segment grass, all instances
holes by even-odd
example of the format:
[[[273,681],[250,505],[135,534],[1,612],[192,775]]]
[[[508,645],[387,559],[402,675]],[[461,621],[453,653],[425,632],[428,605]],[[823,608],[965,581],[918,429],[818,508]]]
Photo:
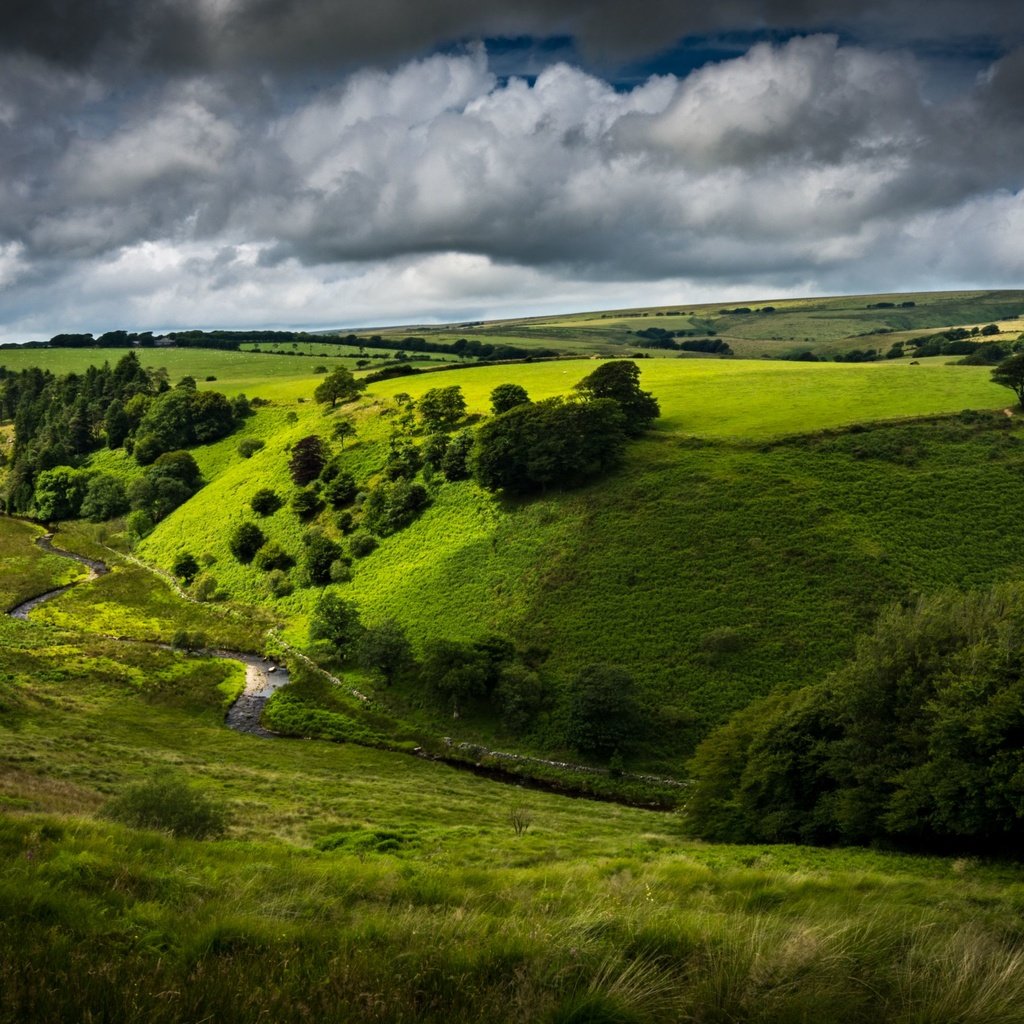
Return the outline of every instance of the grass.
[[[309,1019],[493,1021],[1019,1021],[1024,877],[1016,866],[852,850],[711,846],[686,839],[677,816],[571,800],[496,784],[433,762],[342,744],[258,740],[226,731],[220,721],[236,667],[137,644],[116,643],[42,625],[4,620],[0,625],[6,684],[23,693],[21,705],[0,714],[0,1020],[239,1021]],[[223,840],[204,843],[124,828],[100,818],[105,802],[161,769],[182,777],[230,812],[230,832]],[[513,809],[531,821],[523,835],[512,826]]]
[[[34,540],[45,532],[37,525],[17,520],[4,519],[4,527],[0,532],[0,562],[4,566],[0,577],[0,605],[3,611],[9,610],[29,599],[88,575],[88,571],[81,565],[48,553],[35,545]]]
[[[354,580],[338,590],[358,603],[367,622],[396,617],[420,646],[429,639],[476,639],[493,631],[548,647],[553,707],[528,737],[509,735],[489,715],[465,717],[455,726],[414,687],[376,690],[378,698],[421,731],[543,752],[562,750],[563,692],[573,673],[590,662],[622,663],[637,676],[650,714],[634,757],[651,768],[674,773],[705,730],[756,695],[816,678],[850,654],[856,637],[888,601],[945,586],[983,585],[1021,571],[1013,511],[1024,497],[1017,429],[1004,417],[883,425],[838,438],[783,441],[799,427],[817,431],[872,419],[1003,405],[1010,393],[991,384],[985,367],[801,364],[702,360],[661,360],[642,363],[642,381],[662,402],[663,416],[649,436],[632,446],[622,471],[584,490],[521,502],[500,502],[469,483],[433,485],[433,504],[420,519],[356,563]],[[217,560],[210,570],[234,600],[265,606],[286,622],[285,637],[301,646],[317,588],[273,600],[261,572],[232,558],[225,543],[232,524],[255,517],[247,505],[254,491],[270,485],[286,498],[295,490],[287,474],[287,448],[314,430],[329,435],[332,417],[316,406],[281,404],[260,412],[244,429],[267,445],[248,461],[236,457],[237,436],[196,452],[210,485],[170,516],[140,547],[143,556],[166,568],[183,549]],[[494,385],[516,379],[536,398],[563,392],[594,366],[580,361],[466,369],[440,379],[430,375],[380,383],[351,408],[359,433],[343,454],[346,467],[362,482],[380,472],[396,413],[389,396],[458,382],[472,411],[484,411]],[[265,534],[298,559],[306,527],[287,506],[258,523]],[[63,599],[76,607],[65,622],[86,618],[101,593],[82,591]],[[358,686],[375,691],[374,681],[359,676]],[[320,525],[337,537],[327,513]]]

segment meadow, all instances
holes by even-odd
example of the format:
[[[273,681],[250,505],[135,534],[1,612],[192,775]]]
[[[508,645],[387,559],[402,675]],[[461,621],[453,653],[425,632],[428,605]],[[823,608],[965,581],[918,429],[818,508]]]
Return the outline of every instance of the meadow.
[[[471,483],[431,483],[432,504],[419,519],[355,563],[353,581],[338,587],[371,624],[392,616],[408,629],[418,650],[428,639],[476,640],[493,632],[547,648],[555,704],[529,738],[513,737],[490,717],[462,717],[459,738],[563,753],[564,710],[559,699],[567,679],[587,663],[620,663],[636,675],[650,719],[633,755],[637,763],[673,774],[707,728],[757,695],[816,677],[849,655],[856,637],[888,601],[947,585],[985,585],[1020,570],[1014,509],[1024,496],[1016,423],[1001,414],[965,420],[878,423],[843,440],[821,431],[879,418],[999,406],[1009,394],[989,383],[985,368],[947,366],[935,361],[917,366],[669,360],[642,362],[642,381],[662,402],[663,415],[649,435],[632,446],[620,473],[582,490],[519,501],[498,500]],[[166,569],[185,549],[214,562],[210,570],[234,600],[265,607],[284,623],[286,639],[303,646],[316,588],[272,599],[263,573],[232,558],[225,541],[231,525],[253,517],[248,502],[257,489],[269,486],[288,496],[287,448],[306,433],[330,433],[332,418],[315,405],[279,404],[249,420],[244,432],[268,443],[249,460],[237,458],[235,437],[195,452],[209,486],[173,513],[139,546],[141,555]],[[379,474],[398,412],[393,395],[459,383],[473,412],[484,412],[494,385],[515,378],[537,399],[565,391],[594,364],[573,361],[509,367],[481,367],[379,383],[344,413],[355,418],[358,435],[342,451],[343,466],[364,482]],[[357,682],[422,730],[447,733],[453,726],[414,686],[384,692],[374,680],[349,669]],[[298,558],[306,525],[286,507],[258,522],[264,533]],[[95,600],[83,590],[57,600],[39,613],[56,622],[66,607]],[[811,432],[800,442],[786,440],[798,425]],[[326,514],[320,525],[340,539]]]
[[[1024,501],[1024,416],[1005,414],[1013,396],[990,383],[988,369],[930,360],[857,365],[662,358],[639,361],[642,386],[660,399],[662,416],[610,476],[576,491],[511,500],[434,476],[427,511],[354,564],[354,578],[331,589],[357,602],[366,623],[397,617],[419,648],[430,639],[477,640],[494,632],[549,651],[543,672],[553,698],[526,734],[512,732],[491,713],[470,707],[457,721],[409,679],[391,685],[345,666],[340,686],[305,670],[266,720],[336,740],[260,739],[224,728],[224,711],[245,684],[240,665],[166,647],[183,630],[234,650],[285,653],[278,637],[303,648],[317,587],[272,598],[264,574],[232,557],[225,537],[244,518],[297,557],[308,527],[288,506],[258,519],[248,501],[262,487],[293,494],[287,463],[292,444],[349,416],[357,428],[339,456],[362,486],[379,478],[393,434],[409,432],[402,396],[459,384],[472,414],[487,414],[493,387],[515,380],[537,399],[565,393],[596,365],[589,359],[464,369],[375,383],[353,404],[331,411],[313,403],[315,361],[303,356],[161,350],[143,356],[208,388],[269,399],[233,436],[193,451],[207,484],[130,552],[118,524],[62,523],[57,544],[110,563],[111,574],[74,587],[19,621],[0,619],[0,1022],[279,1020],[594,1022],[1022,1024],[1024,871],[1016,863],[856,849],[704,844],[687,835],[685,811],[665,812],[561,796],[476,775],[413,753],[441,750],[444,736],[535,754],[579,759],[565,744],[565,683],[587,662],[623,664],[638,680],[643,716],[624,768],[683,777],[693,745],[728,714],[761,694],[818,679],[847,658],[882,606],[948,587],[967,588],[1024,576],[1018,511]],[[190,786],[229,815],[227,834],[199,842],[110,820],[118,798],[155,774]],[[0,593],[6,606],[81,577],[80,567],[34,546],[39,526],[0,517]],[[982,322],[1021,294],[918,296],[912,317]],[[183,550],[202,558],[229,600],[188,602],[162,577]],[[62,372],[81,369],[107,352],[38,349],[12,355]],[[98,451],[90,465],[129,479],[140,470],[123,451]],[[552,318],[579,342],[613,317]],[[778,305],[780,314],[814,320],[830,299]],[[550,329],[537,320],[490,326],[518,339]],[[311,522],[344,544],[331,512]],[[248,459],[237,450],[245,438],[266,442]],[[850,297],[851,323],[862,306],[886,297]]]
[[[707,845],[687,839],[678,816],[576,800],[505,786],[420,759],[342,744],[258,740],[223,729],[223,707],[239,687],[231,665],[131,643],[116,643],[45,625],[3,620],[4,692],[19,695],[0,718],[0,1021],[249,1021],[317,1018],[377,1021],[918,1021],[1015,1022],[1024,972],[1024,877],[1015,866],[867,851]],[[107,800],[155,771],[183,779],[230,810],[232,825],[224,839],[203,842],[125,828],[102,817]]]

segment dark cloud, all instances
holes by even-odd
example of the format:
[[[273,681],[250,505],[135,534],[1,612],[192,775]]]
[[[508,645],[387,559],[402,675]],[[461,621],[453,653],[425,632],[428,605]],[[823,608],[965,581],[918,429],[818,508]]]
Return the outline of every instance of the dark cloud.
[[[384,0],[343,18],[315,2],[116,3],[104,0],[81,22],[80,5],[23,7],[0,59],[0,335],[88,326],[274,323],[321,324],[484,315],[528,309],[625,304],[785,291],[841,291],[1015,283],[1024,270],[1024,132],[1019,103],[1024,80],[1024,48],[950,69],[949,57],[813,34],[758,45],[683,76],[655,75],[626,90],[595,70],[545,59],[534,49],[537,77],[508,79],[497,72],[478,44],[393,63],[398,55],[449,37],[494,32],[570,33],[593,52],[625,53],[746,16],[759,23],[859,21],[866,34],[911,18],[909,5],[724,3],[697,12],[678,4],[518,4],[514,10],[452,1],[415,7]],[[392,63],[301,80],[266,71],[303,55],[324,60],[376,54]],[[979,4],[967,30],[993,27],[996,8]],[[928,9],[931,30],[963,8],[939,4]],[[57,19],[42,31],[40,9]],[[78,35],[65,49],[60,32]]]
[[[42,0],[7,0],[0,23],[0,46],[76,67],[103,63],[112,72],[120,62],[163,68],[202,70],[260,66],[273,68],[397,61],[455,41],[501,36],[571,36],[594,59],[614,60],[662,51],[684,36],[735,29],[838,30],[896,45],[914,41],[988,38],[996,47],[1011,47],[1024,36],[1024,7],[1001,0],[933,0],[926,4],[919,0],[720,0],[686,4],[675,0],[520,0],[512,5],[505,0],[358,0]]]

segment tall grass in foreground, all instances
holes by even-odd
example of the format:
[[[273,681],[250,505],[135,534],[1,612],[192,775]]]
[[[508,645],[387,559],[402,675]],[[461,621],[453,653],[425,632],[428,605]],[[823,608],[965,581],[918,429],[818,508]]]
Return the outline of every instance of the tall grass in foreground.
[[[812,875],[732,866],[715,870],[671,853],[646,865],[613,859],[512,869],[462,868],[371,854],[330,854],[234,841],[205,844],[70,819],[0,820],[0,842],[7,866],[0,884],[0,1021],[147,1022],[209,1021],[526,1022],[698,1022],[708,1024],[819,1022],[929,1024],[1011,1024],[1024,1020],[1024,953],[1012,886],[1003,902],[981,878],[896,879],[827,871]]]

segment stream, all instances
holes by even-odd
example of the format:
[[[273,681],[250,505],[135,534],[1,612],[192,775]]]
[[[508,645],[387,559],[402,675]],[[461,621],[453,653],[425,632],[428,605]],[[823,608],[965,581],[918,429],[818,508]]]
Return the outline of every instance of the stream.
[[[431,753],[418,748],[410,752],[415,756],[445,764],[497,782],[554,793],[569,797],[611,802],[658,811],[670,811],[671,805],[640,802],[621,797],[577,790],[552,781],[519,774],[497,763],[483,764],[485,758],[508,763],[530,763],[593,775],[605,774],[598,769],[513,754],[491,751],[474,744],[447,742],[453,754]],[[244,690],[225,713],[225,725],[236,732],[267,739],[281,738],[259,723],[269,696],[290,682],[287,669],[268,658],[231,650],[214,649],[201,651],[201,656],[235,661],[245,667],[246,683]],[[106,563],[55,547],[52,543],[53,533],[35,539],[38,546],[49,553],[78,562],[89,569],[89,576],[29,599],[9,611],[8,616],[25,621],[35,608],[80,584],[95,580],[111,571]],[[634,779],[672,786],[685,786],[686,782],[639,775]],[[104,637],[108,639],[147,644],[167,650],[174,650],[169,644],[146,641],[133,641],[118,637]],[[465,753],[470,754],[475,760],[466,760]]]
[[[246,673],[246,683],[244,691],[226,712],[225,724],[234,731],[264,738],[277,738],[275,734],[261,727],[260,720],[265,704],[271,695],[290,681],[285,668],[257,655],[220,649],[202,652],[205,656],[231,660],[243,665]],[[86,577],[29,599],[7,612],[11,617],[26,621],[30,613],[41,605],[80,584],[95,580],[111,571],[105,563],[55,547],[52,543],[53,535],[47,534],[34,541],[39,547],[51,554],[73,560],[87,567],[91,573]],[[155,644],[163,649],[172,649],[168,644]]]

